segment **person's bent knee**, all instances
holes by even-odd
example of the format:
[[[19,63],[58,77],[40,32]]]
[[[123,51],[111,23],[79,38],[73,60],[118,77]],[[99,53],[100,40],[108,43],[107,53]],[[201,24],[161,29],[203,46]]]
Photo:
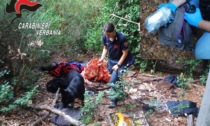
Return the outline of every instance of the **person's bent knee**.
[[[201,37],[196,44],[195,51],[195,55],[196,59],[210,59],[210,32],[205,32]]]

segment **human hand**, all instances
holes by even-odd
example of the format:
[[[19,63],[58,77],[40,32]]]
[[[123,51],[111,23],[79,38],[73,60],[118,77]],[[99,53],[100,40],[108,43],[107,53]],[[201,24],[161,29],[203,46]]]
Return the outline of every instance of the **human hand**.
[[[117,64],[113,66],[112,69],[112,70],[117,71],[119,67],[118,66]]]
[[[199,8],[196,8],[196,12],[194,13],[186,13],[185,11],[184,16],[184,18],[189,24],[193,26],[198,27],[199,22],[204,19],[202,18],[201,13]]]
[[[177,6],[171,2],[169,3],[165,4],[161,4],[157,7],[159,8],[166,7],[172,10],[172,11],[174,14],[177,8]],[[174,17],[173,15],[171,19],[170,17],[170,21],[169,19],[168,23],[167,23],[163,26],[166,27],[174,21]]]
[[[167,7],[171,9],[173,13],[174,12],[175,13],[177,8],[178,7],[171,2],[170,2],[166,4],[160,4],[158,7],[158,8]]]
[[[102,64],[103,63],[103,59],[100,58],[97,63],[100,64]]]

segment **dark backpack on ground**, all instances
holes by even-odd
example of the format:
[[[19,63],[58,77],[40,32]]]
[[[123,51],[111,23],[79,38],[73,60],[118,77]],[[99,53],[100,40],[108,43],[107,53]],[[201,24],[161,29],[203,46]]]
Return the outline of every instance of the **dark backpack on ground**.
[[[181,6],[176,10],[175,18],[170,25],[169,23],[167,27],[161,27],[158,31],[158,38],[160,42],[160,44],[170,46],[179,50],[192,50],[193,46],[192,37],[192,29],[190,25],[184,19],[184,15],[185,9],[187,5],[186,4]]]
[[[168,101],[167,100],[166,105],[169,110],[169,111],[174,117],[183,116],[186,114],[188,115],[192,114],[197,117],[199,110],[199,109],[196,105],[196,103],[188,100],[183,100],[181,101]]]
[[[203,19],[206,20],[210,21],[210,0],[200,0],[199,3],[199,8],[200,8]]]

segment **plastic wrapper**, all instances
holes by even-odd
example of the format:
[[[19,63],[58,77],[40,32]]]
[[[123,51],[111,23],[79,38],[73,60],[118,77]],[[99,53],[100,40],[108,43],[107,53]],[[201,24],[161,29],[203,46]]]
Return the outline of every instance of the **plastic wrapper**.
[[[155,33],[160,27],[166,25],[172,18],[173,20],[174,15],[170,8],[166,7],[163,7],[159,9],[152,14],[147,17],[145,21],[145,26],[149,33]]]

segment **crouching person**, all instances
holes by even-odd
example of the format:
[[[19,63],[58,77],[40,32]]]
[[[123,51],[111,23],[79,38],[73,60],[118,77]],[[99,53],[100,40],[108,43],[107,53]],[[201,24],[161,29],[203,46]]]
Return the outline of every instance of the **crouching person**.
[[[125,68],[132,64],[133,64],[134,60],[133,56],[129,53],[128,48],[129,45],[125,37],[122,33],[118,32],[115,31],[115,28],[113,24],[111,23],[107,23],[104,27],[103,31],[104,33],[103,37],[102,38],[103,45],[103,49],[101,57],[98,62],[99,63],[101,63],[104,59],[107,53],[108,53],[108,61],[107,65],[109,72],[111,75],[110,82],[111,84],[115,84],[120,81],[120,79],[122,75],[122,70],[123,72]],[[119,100],[117,97],[110,99],[111,101],[109,108],[113,108],[118,105],[117,104]],[[111,87],[110,91],[116,91],[115,86],[110,85]]]

